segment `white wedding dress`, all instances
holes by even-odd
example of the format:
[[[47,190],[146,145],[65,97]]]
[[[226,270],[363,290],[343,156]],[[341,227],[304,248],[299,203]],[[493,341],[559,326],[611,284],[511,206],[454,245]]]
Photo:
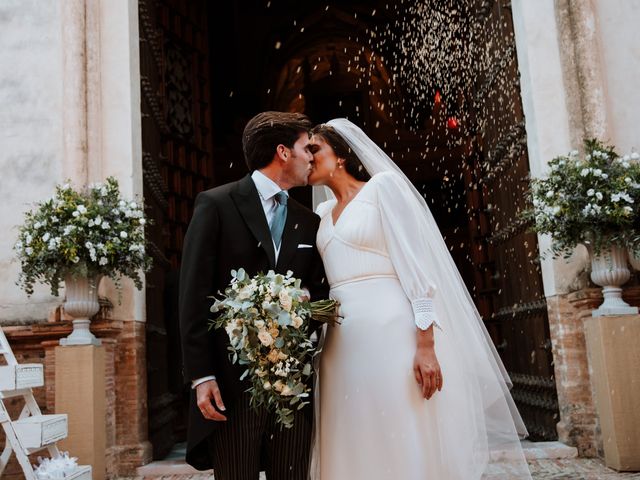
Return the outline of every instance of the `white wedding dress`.
[[[317,431],[312,478],[326,480],[468,480],[483,478],[530,478],[508,405],[511,400],[493,360],[475,343],[487,341],[478,328],[454,328],[460,306],[457,293],[439,290],[438,278],[430,278],[430,259],[416,228],[417,221],[407,203],[412,201],[403,180],[394,172],[388,171],[374,175],[346,207],[334,226],[331,214],[336,200],[328,200],[316,208],[321,220],[316,243],[323,259],[332,297],[341,303],[342,324],[327,329],[319,370]],[[416,327],[412,302],[433,298],[435,347],[443,376],[443,388],[429,400],[424,400],[413,373],[413,361],[416,348]],[[491,475],[496,460],[507,458],[506,474]]]

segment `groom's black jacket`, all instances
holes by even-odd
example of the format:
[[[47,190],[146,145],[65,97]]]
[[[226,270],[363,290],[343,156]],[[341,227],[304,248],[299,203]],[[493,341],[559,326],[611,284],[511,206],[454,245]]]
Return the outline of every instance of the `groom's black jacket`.
[[[317,251],[315,241],[319,220],[317,215],[293,199],[289,199],[287,217],[277,264],[272,239],[259,195],[251,176],[247,175],[243,179],[200,193],[196,200],[193,216],[185,236],[180,277],[180,325],[183,354],[185,380],[189,381],[211,375],[216,375],[227,412],[232,412],[236,400],[250,385],[239,380],[244,368],[230,363],[228,355],[228,337],[225,331],[209,329],[211,296],[224,291],[231,279],[231,269],[244,268],[250,276],[272,269],[280,273],[293,272],[295,277],[300,278],[303,286],[309,289],[312,299],[326,298],[328,291],[321,259]],[[187,462],[199,469],[211,468],[206,440],[218,423],[204,419],[196,404],[195,391],[191,391],[189,416]]]

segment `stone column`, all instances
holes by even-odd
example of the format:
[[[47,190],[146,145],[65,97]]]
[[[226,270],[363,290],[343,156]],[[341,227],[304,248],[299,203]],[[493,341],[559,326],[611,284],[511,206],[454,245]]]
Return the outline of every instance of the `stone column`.
[[[90,123],[97,131],[90,136],[93,140],[92,149],[99,161],[90,163],[93,179],[103,179],[109,176],[116,176],[124,196],[141,198],[143,189],[142,166],[142,146],[138,17],[138,2],[134,0],[102,0],[94,3],[92,18],[100,20],[95,21],[98,31],[89,38],[98,43],[90,48],[99,76],[90,76],[90,84],[94,90],[92,103],[95,108],[90,111]],[[107,451],[108,458],[113,459],[112,472],[119,475],[131,474],[138,467],[152,460],[152,447],[148,440],[148,427],[145,316],[145,292],[136,290],[132,282],[124,280],[121,301],[117,303],[118,294],[111,282],[102,281],[100,294],[113,300],[112,317],[122,321],[122,331],[118,337],[115,352],[115,409],[114,444]]]
[[[567,67],[567,57],[561,52],[567,49],[572,37],[567,38],[567,29],[558,15],[554,0],[531,2],[524,0],[514,0],[512,4],[517,53],[521,77],[521,90],[526,124],[528,152],[532,178],[544,176],[549,161],[556,156],[568,153],[582,137],[583,122],[581,113],[575,113],[582,107],[575,71]],[[545,295],[548,301],[550,332],[554,357],[554,366],[559,403],[560,419],[558,426],[559,440],[577,447],[581,456],[594,456],[597,452],[596,446],[597,425],[589,378],[589,372],[582,320],[598,304],[591,291],[581,291],[589,258],[585,248],[577,248],[570,260],[544,258],[541,265]],[[539,238],[539,248],[543,252],[550,247],[551,238],[542,234]]]
[[[64,0],[64,6],[65,42],[69,43],[69,53],[65,55],[65,93],[71,102],[73,95],[80,97],[65,114],[65,154],[69,151],[69,176],[81,183],[102,181],[109,176],[117,177],[123,196],[133,198],[142,196],[142,156],[138,16],[138,0]],[[151,446],[148,442],[145,335],[145,292],[136,290],[132,282],[124,279],[120,293],[108,278],[101,282],[99,296],[109,298],[114,304],[109,317],[123,323],[122,331],[112,344],[107,345],[107,408],[110,413],[106,427],[107,434],[106,455],[108,460],[107,471],[109,475],[127,474],[151,460]]]
[[[66,0],[61,2],[63,77],[62,81],[63,89],[63,154],[62,158],[65,177],[80,185],[87,183],[87,95],[86,34],[85,23],[86,19],[85,0]]]

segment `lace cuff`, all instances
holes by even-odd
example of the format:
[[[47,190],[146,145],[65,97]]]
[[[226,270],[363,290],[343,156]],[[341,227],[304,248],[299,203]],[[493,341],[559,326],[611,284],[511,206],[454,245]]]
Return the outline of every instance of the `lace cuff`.
[[[411,302],[416,326],[422,330],[427,330],[432,324],[441,329],[438,321],[437,320],[433,300],[430,298],[421,298]]]

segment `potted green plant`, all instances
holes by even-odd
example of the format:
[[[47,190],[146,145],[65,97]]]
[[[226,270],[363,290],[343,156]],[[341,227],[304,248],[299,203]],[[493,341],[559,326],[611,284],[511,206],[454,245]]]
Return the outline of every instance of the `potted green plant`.
[[[574,151],[567,155],[557,157],[550,161],[548,177],[532,181],[530,193],[532,207],[522,214],[532,223],[534,232],[552,235],[551,253],[555,257],[568,258],[579,243],[585,245],[590,255],[592,268],[591,277],[592,281],[603,288],[604,302],[595,312],[594,316],[638,313],[638,309],[627,304],[622,299],[620,287],[631,277],[628,267],[629,253],[640,253],[640,155],[634,153],[620,157],[614,148],[594,139],[585,141],[584,154]]]
[[[121,277],[131,278],[138,289],[142,288],[142,273],[150,269],[151,259],[146,253],[144,230],[146,221],[142,204],[121,198],[117,180],[111,176],[103,183],[93,184],[81,190],[75,190],[68,184],[56,186],[54,197],[37,204],[34,209],[26,213],[14,248],[21,265],[21,272],[18,283],[30,296],[33,292],[34,284],[38,282],[50,285],[52,295],[58,295],[60,283],[64,281],[66,289],[65,311],[74,318],[72,334],[60,342],[67,345],[100,344],[89,329],[90,318],[99,311],[98,288],[101,278],[106,277],[113,279],[119,291]]]

